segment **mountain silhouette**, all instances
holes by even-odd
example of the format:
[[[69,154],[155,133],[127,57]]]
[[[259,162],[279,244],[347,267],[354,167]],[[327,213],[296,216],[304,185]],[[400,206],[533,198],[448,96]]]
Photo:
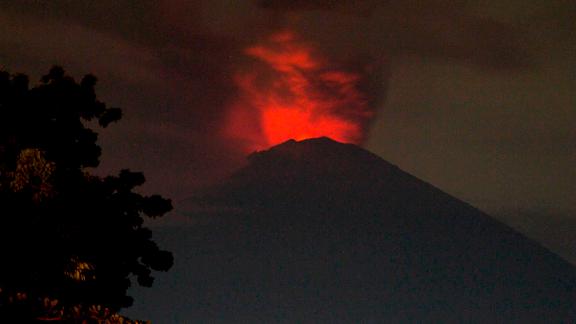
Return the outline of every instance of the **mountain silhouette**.
[[[292,140],[249,156],[249,164],[224,182],[187,201],[197,225],[179,236],[188,243],[178,245],[183,262],[176,251],[176,271],[186,271],[178,286],[184,287],[189,295],[185,312],[198,322],[209,323],[572,323],[576,321],[576,272],[574,267],[540,245],[471,206],[408,174],[377,156],[355,145],[339,143],[327,138],[317,138],[297,142]]]

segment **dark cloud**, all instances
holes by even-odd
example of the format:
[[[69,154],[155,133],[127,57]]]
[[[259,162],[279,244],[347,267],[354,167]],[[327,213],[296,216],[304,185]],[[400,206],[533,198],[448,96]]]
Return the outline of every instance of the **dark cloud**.
[[[23,1],[2,4],[4,10],[0,16],[2,53],[0,57],[5,68],[31,74],[33,79],[40,76],[54,63],[62,65],[76,77],[92,72],[100,78],[99,90],[104,100],[124,109],[126,118],[117,129],[102,135],[104,150],[114,152],[104,156],[111,161],[102,166],[124,165],[144,170],[153,184],[166,183],[164,172],[187,174],[165,186],[167,196],[172,189],[184,193],[189,185],[177,182],[202,182],[212,172],[201,172],[202,168],[218,170],[218,164],[231,165],[225,161],[236,154],[226,141],[219,138],[223,115],[236,97],[232,75],[248,61],[242,50],[279,30],[292,29],[313,44],[320,54],[342,69],[370,75],[362,84],[374,109],[380,105],[385,95],[391,58],[407,56],[433,57],[497,69],[522,65],[528,56],[516,43],[518,35],[510,26],[490,19],[477,17],[462,2],[426,1],[421,2],[363,1],[264,1],[246,2],[169,0],[159,1]],[[132,144],[121,144],[128,139]]]
[[[403,2],[386,1],[382,2],[370,1],[363,1],[358,3],[342,2],[340,6],[330,11],[305,11],[301,13],[287,13],[291,18],[288,23],[298,27],[306,35],[314,37],[332,52],[340,53],[363,51],[377,57],[388,56],[401,56],[434,57],[472,65],[497,69],[525,67],[530,64],[530,52],[523,46],[521,29],[485,16],[479,16],[462,2],[435,1]]]
[[[314,9],[332,9],[345,1],[337,0],[315,0],[311,1],[301,0],[295,0],[290,1],[280,0],[260,0],[256,3],[261,7],[266,9],[285,10],[291,10]]]
[[[43,21],[45,23],[56,21],[61,23],[81,25],[87,28],[109,33],[132,41],[136,40],[149,44],[154,38],[154,31],[158,22],[157,18],[158,2],[151,0],[138,0],[116,1],[112,0],[92,1],[78,1],[56,0],[46,1],[26,0],[15,2],[2,3],[4,13],[10,13],[29,16],[29,20]]]

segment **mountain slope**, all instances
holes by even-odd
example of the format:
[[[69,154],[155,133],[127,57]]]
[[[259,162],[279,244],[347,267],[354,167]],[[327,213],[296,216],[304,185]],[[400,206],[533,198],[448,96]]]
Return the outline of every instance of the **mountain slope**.
[[[189,201],[194,207],[220,211],[203,216],[198,211],[190,216],[205,220],[186,235],[188,241],[185,256],[188,267],[182,283],[193,297],[186,311],[200,322],[223,323],[506,323],[566,323],[576,321],[576,272],[572,266],[541,246],[472,207],[415,178],[376,156],[354,145],[337,143],[325,137],[298,142],[290,141],[249,157],[249,165],[220,185]]]

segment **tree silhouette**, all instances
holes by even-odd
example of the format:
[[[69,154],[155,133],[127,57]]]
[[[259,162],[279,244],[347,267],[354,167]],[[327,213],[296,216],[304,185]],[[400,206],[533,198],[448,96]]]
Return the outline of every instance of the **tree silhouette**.
[[[110,108],[96,98],[95,90],[96,78],[89,74],[78,83],[59,67],[54,67],[41,80],[39,85],[31,88],[26,75],[12,75],[4,71],[0,73],[0,252],[0,323],[16,316],[25,322],[71,318],[69,313],[78,313],[77,316],[106,316],[132,304],[132,298],[126,295],[132,277],[142,286],[152,286],[152,270],[165,271],[172,267],[173,259],[170,252],[160,250],[151,239],[151,231],[143,226],[143,217],[159,217],[172,209],[171,201],[156,195],[144,196],[132,190],[145,182],[144,174],[123,170],[117,176],[99,177],[89,174],[87,167],[98,167],[101,150],[96,143],[98,134],[86,125],[105,127],[121,118],[121,109]]]

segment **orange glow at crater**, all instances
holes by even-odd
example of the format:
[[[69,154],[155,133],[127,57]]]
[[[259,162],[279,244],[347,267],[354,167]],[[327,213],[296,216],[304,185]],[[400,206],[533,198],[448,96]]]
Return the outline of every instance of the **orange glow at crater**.
[[[314,137],[326,136],[338,141],[359,144],[364,140],[366,123],[372,116],[364,94],[359,89],[361,75],[338,69],[317,54],[313,46],[302,41],[291,32],[283,32],[274,35],[261,44],[246,48],[245,53],[252,61],[235,75],[235,82],[240,95],[230,109],[225,129],[227,135],[241,141],[247,150],[260,150],[290,139],[299,140]]]

